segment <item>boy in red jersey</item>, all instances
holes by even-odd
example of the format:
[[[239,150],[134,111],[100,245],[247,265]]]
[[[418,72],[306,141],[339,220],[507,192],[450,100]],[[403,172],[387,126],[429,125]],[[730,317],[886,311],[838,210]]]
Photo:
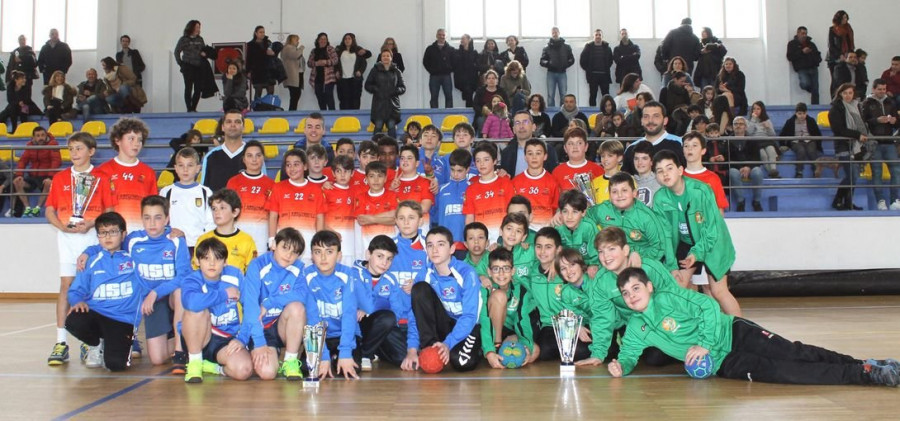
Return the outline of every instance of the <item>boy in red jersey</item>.
[[[307,179],[314,184],[322,186],[326,181],[334,181],[324,173],[328,162],[327,152],[322,145],[310,145],[307,149],[308,164],[307,171]]]
[[[525,159],[527,163],[527,169],[511,180],[515,189],[515,194],[523,196],[528,199],[532,206],[531,227],[536,230],[551,225],[551,220],[556,211],[558,204],[560,189],[557,179],[545,170],[543,166],[547,158],[547,147],[542,139],[529,139],[525,144]]]
[[[465,194],[465,202],[463,206],[463,212],[466,216],[466,224],[477,221],[483,223],[488,229],[489,235],[487,240],[491,243],[496,243],[499,238],[502,219],[506,214],[507,206],[511,197],[515,195],[515,189],[510,179],[506,176],[502,177],[498,176],[495,170],[498,154],[496,145],[489,142],[481,142],[476,146],[474,155],[476,167],[479,173],[478,179],[473,179]]]
[[[395,218],[398,202],[396,193],[386,188],[388,169],[381,161],[372,161],[366,167],[366,178],[368,187],[368,191],[357,190],[356,199],[354,206],[354,213],[357,222],[356,243],[356,256],[364,256],[368,245],[376,235],[386,235],[393,238],[396,234]]]
[[[113,149],[118,153],[116,157],[99,166],[97,169],[107,174],[112,193],[116,198],[116,210],[126,221],[128,232],[143,229],[141,217],[141,202],[144,197],[158,194],[156,175],[152,168],[137,159],[149,134],[149,130],[144,122],[136,118],[121,118],[112,128],[110,132],[110,142]]]
[[[729,203],[720,179],[716,174],[704,167],[702,160],[706,153],[706,139],[699,131],[692,131],[683,136],[683,147],[687,164],[684,171],[685,176],[699,180],[709,185],[714,194],[717,206],[724,217],[724,210],[729,207]]]
[[[351,267],[357,258],[354,234],[354,225],[356,218],[353,213],[353,209],[355,194],[354,190],[349,187],[349,183],[354,171],[354,163],[353,158],[339,153],[333,160],[331,169],[333,174],[333,185],[331,189],[323,190],[326,202],[326,210],[324,223],[326,228],[339,234],[342,244],[342,250],[346,250],[342,255],[341,263]]]
[[[427,228],[426,229],[430,227],[430,211],[434,203],[435,198],[433,193],[430,190],[431,181],[418,173],[417,171],[419,163],[419,151],[414,145],[406,145],[401,148],[399,153],[400,161],[400,168],[399,185],[397,189],[397,195],[398,201],[411,200],[421,204],[423,215],[419,225]]]
[[[284,156],[284,166],[288,179],[275,184],[272,192],[266,204],[266,208],[269,212],[268,232],[269,238],[268,243],[269,249],[273,249],[275,234],[283,228],[290,227],[297,229],[305,238],[311,238],[318,231],[324,228],[325,199],[321,187],[308,181],[305,177],[307,162],[306,153],[301,149],[296,148],[286,152]],[[310,262],[310,251],[306,249],[301,257],[306,264]]]
[[[359,167],[354,171],[350,181],[350,188],[356,192],[361,194],[366,192],[368,189],[366,174],[366,169],[369,163],[378,161],[379,153],[378,147],[374,142],[366,140],[361,142],[358,149],[358,153]]]
[[[576,127],[566,131],[564,135],[564,149],[570,160],[557,166],[553,171],[553,175],[559,184],[561,191],[565,191],[575,188],[571,180],[576,178],[582,180],[584,185],[590,185],[591,180],[604,174],[603,168],[596,163],[586,159],[586,153],[588,148],[587,141],[588,136],[585,130]]]
[[[239,229],[249,234],[254,240],[258,251],[262,254],[268,249],[268,222],[269,214],[265,206],[274,186],[275,182],[263,172],[264,154],[264,147],[258,140],[250,140],[245,144],[243,159],[245,170],[228,180],[226,187],[237,192],[242,202],[242,210],[236,224]]]

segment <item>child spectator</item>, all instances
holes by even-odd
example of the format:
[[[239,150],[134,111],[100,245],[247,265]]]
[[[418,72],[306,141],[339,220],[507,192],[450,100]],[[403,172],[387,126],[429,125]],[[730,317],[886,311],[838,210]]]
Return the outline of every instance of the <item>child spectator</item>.
[[[584,255],[588,266],[587,272],[591,278],[596,274],[599,264],[596,249],[592,247],[594,238],[598,232],[596,224],[584,220],[588,204],[587,199],[582,193],[576,190],[569,190],[560,196],[559,206],[562,224],[556,228],[562,238],[562,247],[574,248]]]
[[[684,172],[685,176],[702,181],[710,186],[714,194],[716,202],[723,216],[729,204],[720,180],[716,175],[704,167],[702,161],[707,152],[706,145],[706,138],[699,132],[693,131],[686,134],[683,138],[684,152],[687,164]]]
[[[484,223],[489,229],[489,241],[496,242],[499,237],[500,224],[505,213],[509,198],[515,195],[514,188],[509,178],[498,176],[495,171],[495,166],[497,162],[497,148],[495,144],[487,142],[481,142],[475,149],[475,163],[479,173],[478,181],[473,181],[466,191],[466,196],[463,208],[467,224],[476,221]]]
[[[354,228],[356,218],[353,212],[353,206],[355,199],[354,191],[349,186],[350,180],[354,171],[354,163],[352,158],[345,155],[337,154],[332,163],[332,175],[334,182],[331,189],[323,189],[325,203],[324,225],[326,229],[337,232],[342,242],[343,257],[342,263],[347,266],[352,266],[355,261],[356,251]]]
[[[727,185],[729,179],[727,166],[723,164],[715,164],[715,162],[725,162],[725,155],[728,151],[728,147],[723,140],[719,139],[720,135],[720,126],[715,123],[710,123],[707,127],[704,133],[707,140],[707,153],[703,160],[709,162],[708,169],[718,176],[723,186]]]
[[[468,177],[468,170],[471,165],[472,157],[469,151],[465,149],[457,149],[449,154],[448,166],[449,181],[441,185],[437,196],[436,215],[437,225],[447,227],[456,238],[465,239],[463,231],[466,218],[462,211],[466,192],[470,184]],[[465,249],[457,243],[457,250]]]
[[[412,144],[418,147],[420,144],[420,140],[423,134],[423,128],[419,122],[415,121],[412,121],[407,124],[406,129],[400,140],[403,145],[407,145]]]
[[[593,194],[594,203],[599,204],[609,199],[609,179],[614,175],[620,171],[624,153],[624,148],[619,140],[607,140],[600,144],[599,151],[601,164],[604,170],[603,174],[593,179],[591,183]]]
[[[396,193],[385,188],[388,170],[382,162],[372,161],[366,167],[366,179],[368,188],[366,192],[358,191],[354,205],[354,215],[356,219],[357,235],[355,239],[356,247],[356,255],[364,255],[367,245],[376,235],[385,235],[392,236],[396,233],[395,223],[396,211],[398,202]]]
[[[532,210],[532,227],[539,229],[550,225],[551,220],[557,209],[560,191],[560,185],[557,179],[543,168],[547,157],[547,147],[542,139],[529,139],[525,144],[525,159],[528,165],[527,169],[512,180],[516,195],[524,196],[530,203]]]
[[[784,124],[779,135],[783,137],[819,137],[822,135],[820,130],[814,119],[808,115],[806,103],[799,102],[795,107],[795,113]],[[804,166],[808,166],[812,172],[814,165],[812,162],[818,159],[822,152],[821,140],[808,138],[788,141],[789,148],[794,151],[797,161],[808,161],[805,163],[797,163],[795,171],[795,178],[803,178],[803,170]]]
[[[750,121],[748,121],[747,136],[754,137],[775,137],[775,132],[772,123],[767,113],[765,104],[761,101],[757,101],[752,104]],[[760,161],[765,163],[764,166],[770,178],[780,178],[775,163],[779,157],[775,139],[755,141],[755,146],[759,149]]]
[[[491,112],[489,114],[482,129],[482,137],[488,139],[508,139],[513,136],[509,121],[509,117],[506,104],[501,101],[493,101]]]
[[[197,244],[208,238],[216,238],[227,246],[228,253],[227,258],[227,264],[238,268],[241,272],[245,271],[251,260],[257,257],[256,243],[250,235],[238,229],[235,222],[242,210],[241,199],[235,191],[226,188],[214,193],[209,200],[212,211],[213,218],[216,228],[201,235],[197,240]],[[201,255],[197,253],[196,247],[192,264],[195,269],[199,268],[199,259]]]
[[[634,151],[633,165],[636,173],[633,177],[637,186],[637,199],[647,206],[652,208],[654,195],[659,190],[660,186],[652,169],[652,159],[653,145],[648,142],[640,142],[633,147]]]
[[[598,177],[603,175],[603,170],[601,166],[587,159],[586,155],[588,147],[587,142],[587,132],[579,128],[574,128],[566,131],[564,137],[564,149],[568,157],[568,161],[557,166],[552,172],[554,177],[557,181],[561,192],[573,189],[579,188],[578,185],[590,186],[590,181]]]
[[[265,208],[269,211],[268,231],[269,235],[268,245],[270,250],[273,246],[272,241],[276,233],[286,227],[293,227],[306,237],[311,237],[316,232],[324,228],[324,214],[326,210],[325,198],[321,187],[308,181],[304,176],[307,166],[307,156],[303,150],[295,148],[286,152],[284,156],[284,166],[288,179],[275,184]],[[308,253],[302,256],[303,261],[308,262],[310,258]]]
[[[53,149],[25,149],[16,165],[18,169],[11,183],[24,210],[21,215],[25,217],[39,217],[41,208],[46,200],[51,186],[51,180],[57,169],[61,167],[61,154],[59,150]],[[31,140],[24,146],[49,146],[58,146],[57,141],[43,127],[39,126],[33,130]],[[36,207],[30,207],[29,197],[25,195],[26,191],[37,191],[41,192]],[[12,199],[10,208],[15,209],[15,199]],[[29,169],[27,176],[24,169]]]
[[[112,147],[117,153],[116,157],[99,166],[99,170],[109,175],[110,188],[117,201],[116,209],[126,221],[129,232],[141,228],[141,201],[144,197],[158,194],[156,175],[152,168],[137,158],[149,134],[148,128],[144,122],[135,118],[122,118],[110,129],[110,142]]]
[[[180,150],[176,155],[175,171],[178,179],[174,184],[164,187],[160,192],[160,196],[164,197],[168,203],[167,214],[170,214],[171,226],[180,230],[184,233],[188,246],[192,251],[200,235],[215,228],[209,203],[209,199],[212,193],[209,188],[196,182],[196,178],[200,168],[200,158],[196,150],[189,146]]]
[[[491,280],[498,287],[493,290],[481,288],[481,300],[483,304],[479,318],[481,328],[482,348],[485,358],[492,368],[504,369],[503,357],[497,352],[505,340],[516,341],[525,346],[527,356],[523,365],[533,362],[538,356],[539,352],[535,352],[530,314],[536,308],[531,295],[525,287],[511,281],[515,272],[513,253],[504,248],[498,248],[490,253],[488,258]]]
[[[236,226],[251,236],[254,240],[258,251],[268,250],[268,224],[269,214],[265,207],[274,187],[275,182],[264,173],[264,147],[258,140],[250,140],[245,144],[243,159],[245,170],[234,176],[227,182],[227,188],[236,191],[243,206],[241,214]]]

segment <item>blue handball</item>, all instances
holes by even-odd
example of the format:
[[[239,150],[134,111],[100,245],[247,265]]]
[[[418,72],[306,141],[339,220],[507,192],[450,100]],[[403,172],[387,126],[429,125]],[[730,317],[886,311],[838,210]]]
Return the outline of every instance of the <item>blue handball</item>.
[[[526,349],[524,345],[515,341],[504,341],[498,352],[502,360],[502,364],[507,368],[518,368],[522,366],[526,360],[527,354]]]
[[[699,379],[704,379],[709,377],[713,374],[714,366],[713,360],[709,353],[692,364],[685,362],[685,370],[692,378]]]

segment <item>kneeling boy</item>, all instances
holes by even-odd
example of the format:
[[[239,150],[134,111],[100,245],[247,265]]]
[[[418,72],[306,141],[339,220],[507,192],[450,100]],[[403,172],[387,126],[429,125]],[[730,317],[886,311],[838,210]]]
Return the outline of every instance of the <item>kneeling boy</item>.
[[[516,340],[525,346],[527,357],[524,364],[532,363],[538,356],[533,339],[533,332],[530,315],[536,307],[529,291],[520,283],[512,282],[514,270],[513,252],[501,247],[491,252],[488,257],[492,283],[498,287],[491,291],[485,288],[481,289],[483,305],[480,316],[482,343],[482,349],[486,359],[492,368],[504,368],[502,357],[497,353],[503,341],[509,339]]]

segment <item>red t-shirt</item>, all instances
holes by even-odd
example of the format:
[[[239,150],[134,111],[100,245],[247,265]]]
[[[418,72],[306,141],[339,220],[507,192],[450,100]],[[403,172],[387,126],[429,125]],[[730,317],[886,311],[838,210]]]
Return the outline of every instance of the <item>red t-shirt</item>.
[[[486,182],[480,177],[472,180],[466,191],[463,211],[464,215],[474,215],[475,221],[484,223],[489,231],[489,241],[496,242],[499,237],[501,223],[506,214],[509,201],[515,194],[515,189],[511,180],[507,177],[496,177],[493,181]]]
[[[684,171],[685,176],[704,182],[710,186],[714,194],[717,205],[720,209],[724,209],[728,208],[729,204],[727,197],[725,194],[720,178],[713,172],[705,168],[701,172],[693,173],[686,169]]]
[[[47,197],[46,206],[54,208],[60,221],[64,224],[68,223],[70,218],[73,214],[72,186],[73,169],[71,167],[57,173],[53,176],[50,190]],[[105,209],[116,207],[116,199],[112,194],[108,180],[108,176],[92,166],[86,172],[96,177],[95,184],[95,190],[88,203],[83,216],[84,220],[95,220]]]
[[[268,223],[268,212],[266,209],[266,203],[273,190],[274,185],[274,181],[265,175],[249,176],[244,171],[228,180],[226,187],[236,191],[241,200],[242,206],[241,213],[238,219],[242,222]]]
[[[568,161],[557,166],[553,171],[553,177],[557,180],[561,193],[575,188],[570,181],[574,176],[580,176],[585,181],[585,185],[591,187],[591,181],[604,174],[603,168],[597,163],[586,160],[584,163],[578,166],[572,166]],[[583,173],[587,175],[581,176]]]
[[[354,216],[367,215],[375,215],[396,209],[398,202],[396,193],[384,187],[382,192],[374,195],[371,191],[360,194],[356,194],[356,201],[354,205]],[[396,224],[385,225],[381,224],[370,224],[368,225],[359,225],[360,233],[360,237],[357,244],[361,246],[356,249],[366,248],[373,238],[378,235],[394,236],[396,232]]]
[[[435,196],[430,190],[430,180],[418,174],[409,180],[399,176],[400,184],[397,191],[398,201],[411,200],[421,204],[423,200],[430,200],[432,208],[435,204]],[[424,212],[422,226],[429,227],[430,225],[429,209]]]
[[[526,170],[511,180],[515,189],[515,194],[528,198],[532,206],[532,220],[531,229],[536,230],[550,225],[550,222],[558,207],[560,191],[559,185],[556,179],[544,169],[540,176],[534,177],[530,176]]]
[[[158,195],[158,190],[155,173],[151,167],[139,161],[132,164],[121,163],[116,157],[98,166],[98,170],[108,175],[112,194],[116,197],[116,211],[123,216],[130,232],[142,228],[141,203],[143,198],[153,195]]]
[[[266,206],[266,211],[275,212],[278,216],[277,230],[287,227],[293,227],[302,233],[305,238],[310,238],[317,230],[316,224],[317,216],[326,212],[325,199],[320,186],[305,180],[301,184],[296,184],[288,179],[275,184]]]

